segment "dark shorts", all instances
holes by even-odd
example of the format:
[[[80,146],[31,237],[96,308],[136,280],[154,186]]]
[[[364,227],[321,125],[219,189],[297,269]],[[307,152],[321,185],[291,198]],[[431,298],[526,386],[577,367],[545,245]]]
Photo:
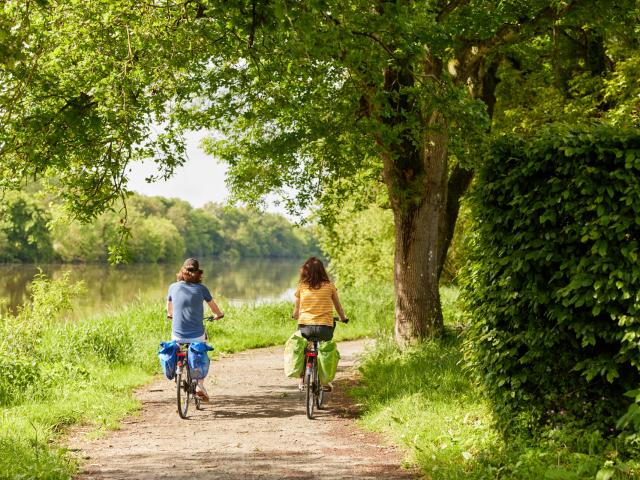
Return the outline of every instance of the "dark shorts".
[[[300,325],[299,323],[298,328],[304,338],[311,340],[328,341],[332,339],[334,331],[335,326],[333,327],[328,326],[324,325]]]

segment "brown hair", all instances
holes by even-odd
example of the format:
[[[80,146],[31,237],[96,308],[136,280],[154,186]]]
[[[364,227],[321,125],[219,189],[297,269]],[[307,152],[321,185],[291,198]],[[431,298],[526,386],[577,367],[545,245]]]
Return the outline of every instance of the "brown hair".
[[[322,261],[315,257],[311,257],[302,265],[300,272],[300,278],[299,282],[308,286],[313,289],[319,289],[324,284],[330,282]]]
[[[188,258],[184,263],[180,270],[176,276],[178,281],[184,281],[190,283],[200,283],[202,278],[203,271],[199,267],[199,262],[193,258]]]

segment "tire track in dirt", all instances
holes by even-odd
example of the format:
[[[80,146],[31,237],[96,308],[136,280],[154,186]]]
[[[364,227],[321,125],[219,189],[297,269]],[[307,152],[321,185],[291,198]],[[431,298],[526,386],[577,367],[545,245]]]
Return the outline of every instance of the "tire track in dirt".
[[[120,429],[98,440],[88,440],[86,434],[91,428],[77,430],[70,435],[68,443],[71,448],[78,449],[83,460],[83,468],[77,479],[147,479],[170,478],[178,480],[189,479],[325,479],[400,479],[415,478],[415,473],[399,467],[401,455],[395,448],[384,444],[378,435],[358,429],[353,418],[354,407],[342,393],[329,394],[326,410],[318,411],[315,420],[306,419],[302,393],[298,392],[295,381],[284,377],[282,372],[282,347],[272,347],[239,353],[213,362],[206,385],[212,400],[199,412],[191,405],[188,420],[181,420],[176,412],[174,383],[162,378],[137,392],[142,404],[141,414],[124,419]],[[342,357],[336,382],[337,388],[352,376],[352,368],[356,357],[364,348],[364,340],[338,344]]]

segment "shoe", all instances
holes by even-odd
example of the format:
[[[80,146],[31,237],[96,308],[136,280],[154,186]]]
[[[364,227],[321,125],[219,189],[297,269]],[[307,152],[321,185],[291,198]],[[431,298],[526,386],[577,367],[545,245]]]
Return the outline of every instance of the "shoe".
[[[210,399],[208,394],[206,390],[203,386],[198,385],[196,389],[196,396],[198,396],[202,402],[209,402]]]
[[[333,390],[333,386],[330,382],[325,385],[322,385],[322,390],[326,392],[331,392]]]
[[[298,389],[300,392],[304,392],[306,388],[305,384],[303,383],[298,383]]]

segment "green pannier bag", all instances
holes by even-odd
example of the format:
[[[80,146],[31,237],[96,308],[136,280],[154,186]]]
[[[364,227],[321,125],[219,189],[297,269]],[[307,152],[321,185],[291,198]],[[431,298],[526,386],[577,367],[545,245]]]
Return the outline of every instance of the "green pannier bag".
[[[338,351],[336,342],[332,340],[331,341],[321,342],[318,348],[318,371],[320,383],[326,384],[332,381],[335,377],[340,356]]]
[[[285,343],[283,361],[284,359],[284,371],[286,376],[292,378],[300,378],[302,375],[304,367],[304,352],[307,344],[307,340],[301,336],[300,332],[296,330]]]

